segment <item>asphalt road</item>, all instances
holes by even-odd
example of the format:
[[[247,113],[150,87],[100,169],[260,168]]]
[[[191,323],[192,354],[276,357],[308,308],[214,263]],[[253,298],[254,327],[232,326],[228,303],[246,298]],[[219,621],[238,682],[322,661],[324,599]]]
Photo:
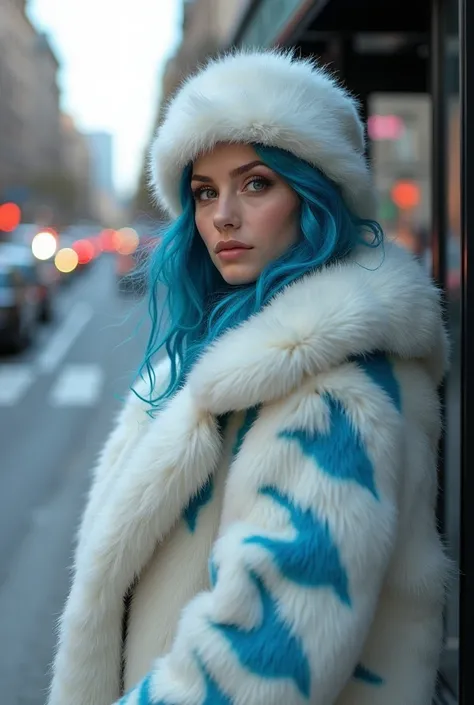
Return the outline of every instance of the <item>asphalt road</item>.
[[[42,328],[35,345],[21,356],[0,358],[0,698],[2,705],[44,705],[49,679],[49,670],[55,643],[54,626],[68,592],[73,539],[88,488],[89,474],[139,362],[146,338],[146,324],[136,331],[145,309],[132,296],[119,293],[116,285],[113,260],[105,257],[58,294],[56,322]]]

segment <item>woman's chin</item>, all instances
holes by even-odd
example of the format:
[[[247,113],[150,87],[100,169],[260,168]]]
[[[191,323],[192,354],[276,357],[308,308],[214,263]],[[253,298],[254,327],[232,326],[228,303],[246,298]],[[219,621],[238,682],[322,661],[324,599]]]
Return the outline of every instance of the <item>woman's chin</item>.
[[[239,264],[232,264],[220,268],[220,272],[222,277],[228,285],[235,286],[244,285],[252,283],[256,281],[259,273],[253,268]]]

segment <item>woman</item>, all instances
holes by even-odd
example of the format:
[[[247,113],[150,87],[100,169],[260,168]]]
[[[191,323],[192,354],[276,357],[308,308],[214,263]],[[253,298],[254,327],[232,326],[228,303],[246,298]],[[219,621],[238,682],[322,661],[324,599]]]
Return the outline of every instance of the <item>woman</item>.
[[[79,536],[72,589],[61,622],[49,705],[108,705],[120,698],[121,705],[298,705],[430,705],[441,644],[445,561],[435,522],[436,457],[440,423],[437,389],[447,364],[438,293],[410,254],[385,241],[373,215],[373,193],[364,153],[363,127],[353,98],[318,66],[279,52],[248,52],[214,60],[184,84],[171,103],[152,150],[151,172],[158,199],[174,219],[150,265],[151,332],[139,384],[125,405],[98,464]],[[158,319],[157,289],[168,286],[168,322]]]

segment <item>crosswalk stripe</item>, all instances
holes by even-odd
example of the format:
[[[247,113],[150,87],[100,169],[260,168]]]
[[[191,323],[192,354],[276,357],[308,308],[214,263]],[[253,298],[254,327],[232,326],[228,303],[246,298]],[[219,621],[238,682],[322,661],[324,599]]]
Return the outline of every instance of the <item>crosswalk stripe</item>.
[[[65,366],[56,381],[50,393],[49,400],[50,405],[56,407],[87,407],[92,406],[98,401],[103,385],[103,372],[99,365],[95,364],[70,364]]]
[[[64,358],[71,347],[93,316],[93,310],[91,306],[84,302],[77,302],[75,306],[71,308],[67,317],[51,338],[45,348],[40,354],[37,360],[37,366],[42,372],[51,373],[59,364]]]
[[[13,406],[23,398],[35,379],[35,375],[30,365],[16,364],[2,364],[0,367],[0,406]]]

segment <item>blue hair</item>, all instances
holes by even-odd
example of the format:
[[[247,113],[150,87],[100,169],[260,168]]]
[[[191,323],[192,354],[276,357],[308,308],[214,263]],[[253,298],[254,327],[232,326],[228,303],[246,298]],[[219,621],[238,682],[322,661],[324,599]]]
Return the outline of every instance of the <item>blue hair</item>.
[[[151,413],[169,399],[183,385],[187,375],[203,351],[227,330],[237,326],[262,308],[283,288],[311,271],[347,257],[358,244],[376,247],[383,242],[383,233],[377,221],[360,219],[349,210],[338,187],[320,171],[291,153],[277,148],[254,145],[259,157],[297,193],[301,201],[300,214],[301,238],[280,257],[265,267],[255,283],[238,286],[228,285],[215,267],[196,228],[194,220],[194,200],[190,187],[192,164],[184,170],[180,187],[182,213],[165,231],[160,243],[151,255],[148,267],[148,308],[151,321],[151,330],[139,374],[142,379],[148,378],[150,387],[149,398],[140,397],[151,406]],[[164,350],[170,359],[171,372],[167,388],[156,395],[155,386],[154,362]]]

